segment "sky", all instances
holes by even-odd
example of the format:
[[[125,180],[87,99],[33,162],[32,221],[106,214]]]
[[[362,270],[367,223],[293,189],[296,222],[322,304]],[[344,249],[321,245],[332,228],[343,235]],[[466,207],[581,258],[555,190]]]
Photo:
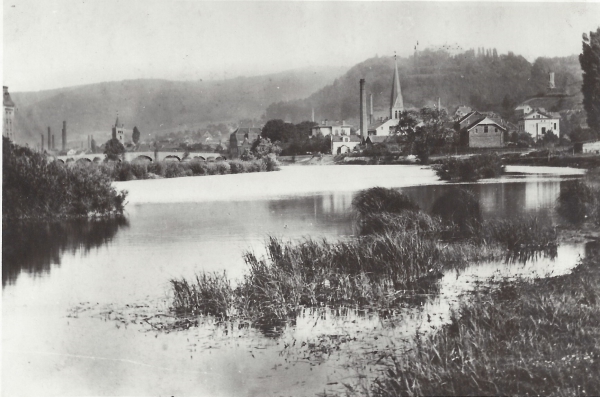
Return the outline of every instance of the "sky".
[[[42,90],[108,81],[147,78],[175,80],[211,80],[264,74],[293,69],[327,66],[351,66],[373,56],[411,55],[418,41],[420,49],[442,45],[460,46],[465,49],[481,47],[496,48],[500,54],[512,51],[532,61],[539,56],[565,56],[580,53],[582,33],[596,30],[600,25],[600,2],[575,3],[539,2],[357,2],[286,2],[214,2],[163,0],[3,0],[3,83],[13,92]]]

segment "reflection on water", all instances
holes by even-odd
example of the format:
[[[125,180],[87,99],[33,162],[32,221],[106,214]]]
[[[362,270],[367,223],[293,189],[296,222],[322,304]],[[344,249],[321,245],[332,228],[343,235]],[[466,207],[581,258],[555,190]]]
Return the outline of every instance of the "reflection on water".
[[[19,223],[3,224],[2,255],[2,284],[14,283],[21,270],[33,275],[44,273],[49,273],[51,265],[59,265],[63,254],[67,251],[73,253],[77,251],[87,254],[91,249],[107,244],[114,237],[118,230],[128,226],[128,221],[124,218],[120,217],[113,219],[91,220],[79,220],[56,222]]]

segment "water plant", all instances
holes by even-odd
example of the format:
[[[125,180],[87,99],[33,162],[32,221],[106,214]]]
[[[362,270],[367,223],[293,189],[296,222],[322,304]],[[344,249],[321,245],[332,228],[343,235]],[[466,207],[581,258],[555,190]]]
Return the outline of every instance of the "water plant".
[[[479,202],[470,191],[460,188],[453,187],[435,201],[432,208],[432,214],[439,217],[443,223],[456,228],[456,231],[463,235],[473,235],[480,226],[482,222],[482,214]]]
[[[583,181],[570,181],[561,184],[560,193],[558,199],[557,212],[570,223],[576,224],[580,224],[588,220],[594,220],[595,224],[600,224],[600,191],[596,188],[591,187]]]

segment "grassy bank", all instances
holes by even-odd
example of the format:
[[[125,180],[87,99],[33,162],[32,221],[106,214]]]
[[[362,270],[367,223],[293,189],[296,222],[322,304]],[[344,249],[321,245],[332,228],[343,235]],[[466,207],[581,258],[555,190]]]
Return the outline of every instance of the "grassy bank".
[[[170,280],[174,293],[173,308],[178,314],[209,315],[225,318],[237,317],[259,322],[272,320],[283,321],[293,317],[299,308],[306,307],[355,305],[380,309],[392,307],[404,298],[408,291],[432,292],[436,281],[445,270],[462,268],[471,263],[513,255],[551,245],[556,246],[556,232],[534,220],[480,223],[476,233],[466,235],[454,232],[457,226],[419,211],[417,206],[402,194],[391,189],[373,188],[358,194],[353,203],[357,216],[358,236],[339,242],[308,239],[298,242],[285,241],[271,236],[266,247],[267,257],[259,258],[249,251],[243,256],[248,269],[245,279],[237,281],[235,288],[225,274],[200,273],[194,280],[178,279]],[[453,239],[439,239],[449,233]]]
[[[123,214],[126,192],[117,192],[111,185],[111,179],[97,168],[79,167],[69,167],[53,162],[49,164],[44,156],[25,147],[18,146],[3,138],[3,221],[7,220],[76,218],[81,217],[103,217]]]
[[[196,160],[181,162],[170,161],[166,162],[153,162],[149,163],[141,162],[114,162],[97,164],[89,164],[84,167],[92,169],[96,168],[105,175],[114,181],[125,181],[142,179],[171,178],[191,176],[220,175],[259,172],[266,172],[279,170],[279,163],[274,155],[268,155],[260,159],[248,161],[236,160],[209,162]]]
[[[597,243],[589,248],[588,257],[569,275],[527,282],[506,283],[491,291],[480,291],[462,302],[459,309],[454,312],[450,323],[438,332],[428,337],[417,337],[415,349],[393,358],[388,373],[374,384],[372,394],[377,396],[450,395],[530,395],[591,396],[600,394],[600,301],[600,257]]]

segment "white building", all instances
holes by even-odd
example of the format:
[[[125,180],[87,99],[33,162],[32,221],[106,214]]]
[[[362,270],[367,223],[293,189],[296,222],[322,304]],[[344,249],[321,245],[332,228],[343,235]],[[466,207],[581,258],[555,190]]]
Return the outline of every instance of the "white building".
[[[331,142],[331,152],[333,155],[347,153],[351,152],[356,146],[361,144],[361,138],[356,135],[349,135],[339,136],[333,135]]]
[[[320,134],[323,136],[327,136],[330,135],[335,136],[350,135],[352,126],[347,124],[343,120],[341,123],[337,122],[330,123],[326,120],[320,125],[314,126],[311,131],[311,136],[316,136]]]
[[[527,114],[520,119],[518,124],[519,132],[527,132],[536,141],[542,138],[546,133],[550,132],[554,133],[557,137],[560,137],[560,114],[543,112],[541,109],[536,109]]]

